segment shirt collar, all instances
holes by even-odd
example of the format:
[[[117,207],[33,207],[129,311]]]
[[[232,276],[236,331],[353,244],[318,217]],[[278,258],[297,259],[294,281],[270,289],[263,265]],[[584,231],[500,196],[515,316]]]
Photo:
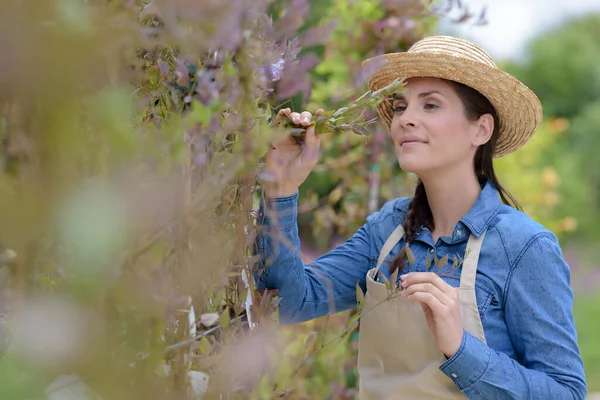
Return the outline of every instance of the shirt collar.
[[[459,222],[462,222],[478,239],[487,229],[491,221],[498,213],[501,205],[502,205],[498,190],[491,180],[488,179],[474,204],[464,217],[462,217]],[[411,201],[398,201],[396,207],[405,213],[408,213],[408,207]]]

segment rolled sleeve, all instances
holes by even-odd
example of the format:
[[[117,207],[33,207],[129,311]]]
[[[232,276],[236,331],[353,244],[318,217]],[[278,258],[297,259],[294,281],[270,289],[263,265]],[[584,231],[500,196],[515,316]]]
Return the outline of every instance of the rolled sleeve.
[[[262,197],[258,211],[257,226],[258,231],[254,246],[254,252],[260,256],[258,263],[258,269],[253,273],[258,289],[274,288],[273,284],[277,285],[277,282],[271,283],[269,278],[276,278],[275,274],[269,274],[275,269],[267,269],[261,272],[260,271],[276,258],[282,257],[288,261],[294,261],[294,258],[299,258],[300,244],[297,229],[298,191],[294,195],[285,197],[267,198]],[[293,273],[293,269],[285,270],[278,268],[277,273],[286,275]],[[285,275],[282,279],[288,279]],[[297,264],[293,262],[289,265]]]
[[[457,352],[440,366],[440,370],[453,381],[460,390],[464,390],[475,384],[484,373],[490,364],[491,354],[492,350],[483,342],[466,331],[464,331],[462,342]]]
[[[287,197],[265,198],[261,199],[261,202],[259,210],[259,224],[272,230],[292,230],[296,226],[298,209],[298,191],[295,194]]]

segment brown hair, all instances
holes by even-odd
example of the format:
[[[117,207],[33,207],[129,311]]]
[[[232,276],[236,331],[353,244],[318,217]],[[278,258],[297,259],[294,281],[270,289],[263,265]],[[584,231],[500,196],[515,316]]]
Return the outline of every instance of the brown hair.
[[[501,123],[496,111],[488,99],[473,88],[457,82],[445,80],[452,86],[462,102],[466,118],[473,121],[485,114],[492,114],[494,121],[494,131],[491,138],[488,142],[477,149],[474,159],[474,170],[481,185],[485,184],[488,179],[493,183],[499,192],[502,202],[520,210],[520,205],[516,200],[499,182],[493,166],[493,156]],[[410,203],[406,219],[404,225],[406,245],[410,245],[421,226],[427,227],[432,232],[435,227],[426,192],[423,182],[419,179],[412,199]],[[406,251],[405,246],[391,262],[390,272],[398,271],[402,272],[406,263]]]

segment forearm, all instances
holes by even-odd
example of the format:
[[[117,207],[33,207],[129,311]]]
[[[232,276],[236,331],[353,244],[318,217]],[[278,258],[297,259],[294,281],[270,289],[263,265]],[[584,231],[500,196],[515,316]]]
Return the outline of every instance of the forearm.
[[[258,290],[269,289],[277,289],[284,300],[280,303],[280,318],[285,321],[285,304],[298,304],[302,299],[301,293],[293,290],[294,286],[299,287],[298,280],[304,268],[300,253],[300,242],[297,226],[297,193],[288,196],[284,196],[261,199],[258,215],[257,224],[258,233],[255,242],[255,254],[259,256],[258,267],[255,276]]]
[[[375,261],[370,255],[368,225],[362,226],[356,234],[342,245],[308,265],[304,264],[301,257],[297,221],[297,194],[285,198],[268,199],[259,212],[259,233],[256,240],[255,248],[259,257],[259,270],[255,274],[258,289],[277,289],[281,298],[279,310],[281,323],[286,324],[300,322],[316,318],[326,314],[345,310],[356,306],[356,284],[364,288],[366,271],[373,266]]]
[[[336,311],[335,307],[330,310],[327,306],[327,286],[330,279],[319,277],[319,272],[314,267],[305,265],[302,260],[300,249],[300,242],[297,223],[297,193],[289,196],[266,199],[262,204],[258,214],[262,217],[261,231],[256,240],[256,249],[260,256],[259,265],[259,270],[255,276],[258,289],[278,289],[278,295],[281,299],[279,310],[281,324],[287,324],[301,322],[319,317],[326,314],[330,311]]]
[[[496,352],[487,345],[465,331],[463,341],[458,352],[441,366],[440,370],[446,374],[469,399],[493,399],[497,398],[508,399],[558,399],[584,399],[586,395],[585,384],[576,374],[570,375],[562,374],[558,376],[552,376],[542,371],[528,369],[503,353]]]

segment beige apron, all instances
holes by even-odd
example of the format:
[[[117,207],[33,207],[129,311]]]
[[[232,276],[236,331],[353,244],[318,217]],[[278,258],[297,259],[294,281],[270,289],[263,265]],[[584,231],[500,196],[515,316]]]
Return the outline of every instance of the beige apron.
[[[418,302],[410,302],[396,291],[394,297],[387,299],[389,293],[384,283],[376,282],[378,271],[391,250],[404,236],[403,228],[400,224],[392,233],[381,250],[376,267],[367,273],[367,289],[361,310],[358,364],[359,380],[359,396],[360,400],[397,399],[415,400],[436,399],[466,399],[454,382],[438,369],[447,360],[442,352],[438,349],[433,334],[429,331],[423,310]],[[485,234],[478,239],[471,235],[468,241],[462,268],[459,291],[461,321],[464,329],[485,343],[485,338],[475,296],[475,281],[479,254]]]

